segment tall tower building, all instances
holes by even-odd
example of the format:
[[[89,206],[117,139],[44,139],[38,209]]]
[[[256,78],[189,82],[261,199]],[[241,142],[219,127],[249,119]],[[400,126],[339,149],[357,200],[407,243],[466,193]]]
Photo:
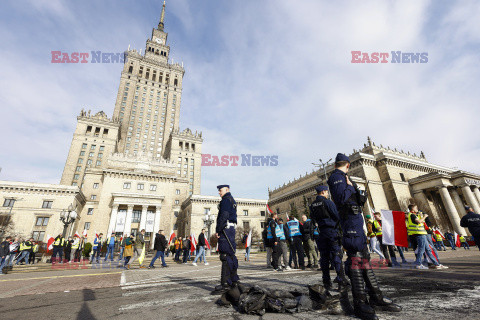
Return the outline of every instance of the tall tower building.
[[[152,30],[152,35],[146,42],[145,53],[129,48],[125,54],[126,58],[122,72],[113,117],[119,119],[121,126],[118,148],[119,152],[133,154],[144,152],[152,153],[157,158],[168,158],[164,151],[170,134],[175,128],[179,128],[179,119],[182,89],[182,81],[185,70],[181,64],[169,62],[170,47],[166,44],[168,34],[164,31],[165,5],[164,1],[158,26]]]

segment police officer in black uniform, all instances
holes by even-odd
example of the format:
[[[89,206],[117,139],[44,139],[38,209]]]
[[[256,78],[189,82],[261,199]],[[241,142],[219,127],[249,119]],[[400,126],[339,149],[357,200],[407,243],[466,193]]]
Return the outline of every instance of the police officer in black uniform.
[[[319,237],[317,244],[320,254],[320,265],[323,276],[323,284],[326,289],[331,289],[332,286],[329,268],[331,261],[337,273],[335,280],[338,284],[340,290],[344,288],[348,283],[345,277],[342,263],[343,251],[341,247],[341,236],[339,230],[340,217],[334,203],[328,197],[328,186],[321,185],[315,188],[317,192],[317,196],[315,200],[310,206],[311,217],[318,227],[319,233]]]
[[[235,201],[229,190],[229,185],[219,185],[217,188],[221,197],[222,198],[218,207],[218,214],[216,224],[216,235],[218,239],[218,250],[220,254],[220,259],[222,263],[221,274],[221,284],[215,288],[215,293],[221,293],[226,291],[237,284],[239,278],[237,274],[238,265],[238,261],[235,255],[236,246],[235,237],[235,229],[237,222],[237,215],[236,210],[237,206]]]
[[[350,159],[345,155],[340,153],[336,156],[335,165],[335,169],[328,180],[331,194],[340,215],[340,220],[343,232],[343,247],[346,249],[348,258],[345,263],[345,270],[351,281],[355,315],[362,319],[369,320],[375,320],[379,318],[375,315],[375,310],[379,310],[397,312],[401,312],[401,307],[395,304],[390,300],[383,297],[376,278],[370,264],[370,256],[367,248],[366,237],[365,233],[363,229],[364,219],[362,213],[362,208],[366,200],[366,194],[358,189],[357,185],[351,181],[347,175],[350,167]],[[369,300],[367,300],[367,292],[369,296]]]
[[[463,216],[460,222],[461,227],[467,227],[474,238],[476,244],[480,251],[480,214],[474,212],[472,208],[465,206],[465,208],[467,212],[467,214]]]

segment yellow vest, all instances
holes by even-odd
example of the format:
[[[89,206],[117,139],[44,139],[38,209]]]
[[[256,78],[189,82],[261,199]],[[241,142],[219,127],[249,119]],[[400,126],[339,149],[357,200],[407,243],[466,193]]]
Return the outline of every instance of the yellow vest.
[[[416,224],[413,220],[412,222],[412,217],[413,213],[409,213],[407,221],[407,234],[410,235],[426,235],[427,233],[426,231],[423,223]]]
[[[25,250],[29,250],[33,247],[32,246],[30,242],[28,242],[30,244],[27,244],[27,242],[25,242],[24,246],[23,244],[23,249]]]
[[[436,234],[436,237],[437,241],[441,241],[439,242],[443,241],[442,236],[440,234]]]
[[[78,249],[80,241],[79,240],[76,244],[72,244],[72,249]]]
[[[19,247],[19,250],[22,251],[24,250],[24,245],[22,242]]]
[[[58,238],[53,244],[53,246],[63,246],[64,244],[64,239],[62,238]]]
[[[33,248],[33,252],[38,252],[38,248],[39,248],[38,244],[35,244]]]
[[[375,219],[373,223],[374,226],[377,230],[378,231],[374,234],[377,236],[381,236],[382,234],[382,228],[378,221],[376,220]]]
[[[466,239],[462,236],[459,237],[461,242],[466,242]]]

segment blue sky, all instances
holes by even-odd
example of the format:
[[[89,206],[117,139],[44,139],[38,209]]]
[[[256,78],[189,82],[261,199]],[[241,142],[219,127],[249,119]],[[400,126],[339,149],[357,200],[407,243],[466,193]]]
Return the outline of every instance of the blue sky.
[[[167,2],[166,27],[173,60],[183,61],[186,70],[180,121],[181,128],[203,131],[203,152],[216,155],[279,155],[279,165],[275,167],[202,167],[202,194],[216,195],[216,184],[230,183],[235,197],[267,198],[267,191],[313,169],[311,163],[320,158],[327,160],[339,152],[349,153],[361,147],[369,135],[377,143],[417,153],[423,150],[429,162],[479,173],[480,143],[479,127],[480,39],[480,3],[476,1],[342,1],[298,0],[257,1],[171,0]],[[118,64],[51,64],[51,51],[84,52],[99,50],[106,52],[121,52],[129,46],[144,50],[145,42],[159,21],[161,0],[88,0],[78,1],[56,0],[6,0],[0,4],[0,56],[2,63],[0,85],[1,180],[59,183],[76,123],[76,117],[82,108],[105,112],[112,116],[122,66]],[[350,62],[352,49],[367,52],[428,52],[429,61],[425,64],[354,64]]]

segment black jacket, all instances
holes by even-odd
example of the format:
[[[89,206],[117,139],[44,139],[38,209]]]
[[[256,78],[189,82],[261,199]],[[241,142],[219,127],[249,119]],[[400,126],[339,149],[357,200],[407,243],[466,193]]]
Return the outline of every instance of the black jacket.
[[[303,223],[303,229],[301,233],[302,233],[303,237],[303,241],[308,241],[306,240],[311,239],[313,240],[314,227],[312,223],[312,220],[308,220]]]
[[[198,238],[198,246],[204,246],[206,245],[205,241],[205,237],[204,233],[200,233],[199,237]]]
[[[154,246],[154,250],[161,251],[163,252],[164,251],[167,249],[168,243],[164,235],[157,233],[155,239]]]
[[[5,240],[0,245],[0,257],[4,257],[10,254],[10,252],[9,248],[10,244],[9,242]]]
[[[181,249],[186,250],[190,250],[191,248],[191,241],[188,239],[184,239],[183,242],[183,248]]]

